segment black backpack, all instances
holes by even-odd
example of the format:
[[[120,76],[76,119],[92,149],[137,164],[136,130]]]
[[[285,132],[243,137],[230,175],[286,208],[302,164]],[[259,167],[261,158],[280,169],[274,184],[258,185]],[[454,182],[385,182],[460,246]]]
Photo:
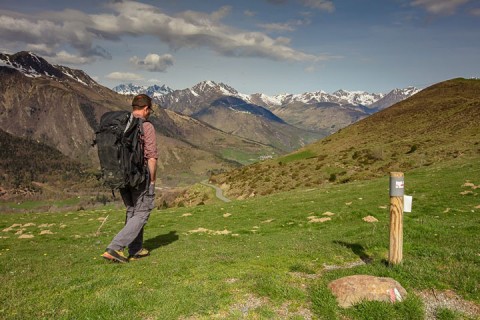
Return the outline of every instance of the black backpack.
[[[144,155],[142,142],[140,138],[143,134],[143,119],[133,117],[132,113],[127,111],[111,111],[103,114],[100,120],[100,124],[94,142],[97,146],[101,169],[101,178],[105,186],[113,190],[128,187],[137,188],[146,180],[147,176],[148,170],[144,161]]]

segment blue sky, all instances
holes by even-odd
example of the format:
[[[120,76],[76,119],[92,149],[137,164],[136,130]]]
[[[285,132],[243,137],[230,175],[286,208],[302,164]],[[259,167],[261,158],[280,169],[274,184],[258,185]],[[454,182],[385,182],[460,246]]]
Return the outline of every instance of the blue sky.
[[[174,89],[184,89],[204,80],[223,82],[246,94],[262,92],[269,95],[318,91],[332,92],[339,89],[386,93],[392,89],[410,86],[424,87],[437,82],[457,77],[480,77],[480,1],[476,0],[244,0],[233,1],[207,0],[116,1],[0,0],[0,51],[7,53],[30,50],[46,58],[49,62],[84,70],[98,82],[110,88],[121,83],[132,83],[140,85],[165,84]]]

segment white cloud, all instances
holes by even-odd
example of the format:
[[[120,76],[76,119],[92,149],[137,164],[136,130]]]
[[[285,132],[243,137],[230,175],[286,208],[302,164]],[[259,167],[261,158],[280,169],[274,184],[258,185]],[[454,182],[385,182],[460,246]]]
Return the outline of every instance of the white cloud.
[[[37,53],[41,55],[51,56],[55,54],[55,49],[46,45],[46,44],[41,43],[39,44],[27,44],[26,48],[28,51],[32,51]]]
[[[106,76],[106,78],[111,80],[130,81],[134,81],[143,80],[143,77],[137,74],[125,72],[112,72]]]
[[[287,22],[283,23],[277,23],[259,24],[259,28],[260,27],[266,30],[266,32],[291,32],[295,31],[297,27],[304,25],[307,25],[311,23],[310,19],[308,17],[304,19],[291,20]],[[279,43],[277,40],[277,44]]]
[[[335,7],[332,1],[322,0],[301,0],[302,4],[308,7],[316,9],[323,11],[331,12],[335,11]]]
[[[264,29],[268,32],[291,32],[295,30],[294,26],[290,23],[270,23],[268,24],[259,24],[260,27]]]
[[[480,17],[480,7],[478,8],[477,8],[470,10],[470,13],[471,15]]]
[[[82,65],[92,63],[95,59],[92,57],[87,56],[87,57],[71,54],[63,50],[53,55],[49,60],[50,62],[56,64],[65,64]]]
[[[138,58],[137,56],[130,58],[130,62],[143,69],[153,72],[165,72],[168,67],[173,66],[174,62],[173,56],[169,54],[165,54],[161,56],[157,54],[149,53],[143,60]]]
[[[153,6],[132,1],[126,2],[117,2],[110,5],[117,14],[92,16],[95,29],[106,33],[120,35],[126,34],[135,35],[151,35],[166,43],[173,49],[204,47],[224,56],[259,57],[275,60],[310,61],[330,59],[326,55],[320,56],[304,53],[284,44],[284,40],[280,42],[261,32],[250,32],[231,28],[219,21],[231,12],[229,7],[222,7],[218,11],[208,14],[190,11],[183,12],[175,16],[169,16]]]
[[[458,7],[469,2],[471,0],[416,0],[410,3],[413,6],[419,6],[424,8],[428,12],[435,15],[450,15],[454,13]]]
[[[287,2],[287,0],[267,0],[267,2],[278,5],[279,4],[283,4]]]
[[[110,59],[110,54],[93,42],[101,37],[108,38],[108,36],[101,34],[90,28],[92,22],[90,16],[79,11],[73,10],[65,10],[61,12],[49,12],[34,16],[6,11],[0,11],[0,40],[15,43],[23,43],[27,49],[38,52],[53,59],[69,62],[76,64],[89,63],[95,60],[95,56]],[[74,50],[77,54],[67,53],[63,47],[69,47]],[[54,54],[60,50],[59,54]]]
[[[157,7],[134,1],[114,1],[105,7],[112,12],[99,14],[89,14],[76,10],[68,10],[32,15],[0,11],[0,41],[34,46],[45,49],[69,51],[71,56],[84,57],[86,62],[99,58],[111,59],[111,54],[97,44],[104,40],[119,41],[125,36],[152,36],[176,50],[183,48],[207,48],[220,55],[238,57],[259,57],[273,60],[314,61],[331,59],[328,55],[316,55],[297,50],[291,46],[290,42],[273,38],[264,33],[236,29],[223,23],[222,20],[229,15],[231,8],[226,6],[210,13],[187,11],[174,15],[166,14]],[[317,0],[301,0],[308,6],[328,11],[334,10],[331,1]],[[143,64],[145,67],[154,65],[154,61]],[[158,71],[166,65],[160,65]],[[69,58],[64,54],[65,61]]]

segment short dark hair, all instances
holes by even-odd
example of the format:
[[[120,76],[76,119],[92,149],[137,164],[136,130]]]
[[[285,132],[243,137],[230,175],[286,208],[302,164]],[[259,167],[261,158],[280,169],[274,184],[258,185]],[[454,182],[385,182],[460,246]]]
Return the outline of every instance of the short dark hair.
[[[132,107],[142,107],[147,106],[151,108],[152,106],[152,100],[148,95],[144,94],[140,94],[136,96],[135,96],[132,101]]]

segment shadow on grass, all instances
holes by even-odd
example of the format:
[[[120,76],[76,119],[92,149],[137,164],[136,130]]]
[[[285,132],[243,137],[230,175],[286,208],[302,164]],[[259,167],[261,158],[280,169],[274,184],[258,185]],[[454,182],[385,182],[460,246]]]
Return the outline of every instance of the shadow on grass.
[[[150,250],[150,251],[154,250],[163,246],[166,246],[178,240],[179,236],[177,235],[177,231],[171,231],[167,234],[162,234],[157,236],[153,238],[148,239],[144,242],[144,246]]]
[[[366,264],[373,262],[373,258],[366,253],[365,250],[362,245],[361,245],[357,243],[349,243],[342,241],[335,240],[333,243],[338,244],[347,248],[351,250],[356,255]]]

